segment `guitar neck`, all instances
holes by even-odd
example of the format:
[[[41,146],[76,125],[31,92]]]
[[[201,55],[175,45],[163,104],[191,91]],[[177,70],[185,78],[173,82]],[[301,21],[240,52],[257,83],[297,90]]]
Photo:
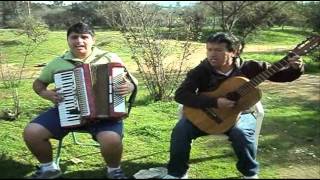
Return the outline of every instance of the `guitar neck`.
[[[238,90],[233,93],[233,96],[237,97],[246,95],[251,90],[270,77],[281,70],[288,65],[289,61],[288,60],[288,55],[287,55],[279,61],[275,63],[270,67],[250,80],[246,83],[241,86]],[[306,41],[303,41],[294,48],[291,52],[294,54],[301,56],[306,54],[320,45],[320,36],[318,35],[314,35],[304,40]]]
[[[286,56],[279,61],[275,63],[270,67],[266,70],[256,76],[246,83],[241,86],[236,92],[241,96],[245,95],[253,88],[254,88],[272,76],[276,73],[280,71],[285,67],[287,66],[289,62],[288,60],[288,56]]]

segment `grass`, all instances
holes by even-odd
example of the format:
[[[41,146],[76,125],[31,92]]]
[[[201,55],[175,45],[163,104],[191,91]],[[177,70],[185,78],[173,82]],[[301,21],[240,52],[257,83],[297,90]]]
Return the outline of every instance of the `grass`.
[[[258,33],[253,35],[249,37],[249,39],[248,43],[251,44],[255,44],[259,45],[261,44],[269,46],[276,45],[281,45],[288,46],[297,44],[306,37],[310,34],[310,32],[306,30],[294,27],[286,27],[282,31],[281,27],[273,27],[272,29],[266,30],[258,31]]]
[[[266,111],[259,141],[258,160],[261,166],[260,178],[278,178],[285,177],[281,170],[286,170],[289,178],[306,177],[310,169],[318,167],[320,154],[320,145],[319,118],[320,114],[319,99],[314,101],[306,98],[310,93],[305,96],[291,97],[284,88],[277,91],[270,89],[264,92],[262,102]],[[142,169],[147,169],[152,167],[165,166],[169,157],[170,133],[177,121],[177,103],[173,101],[165,102],[152,102],[143,83],[140,78],[138,97],[129,118],[125,120],[124,152],[122,166],[126,173],[130,176]],[[18,90],[21,98],[22,113],[19,119],[15,121],[0,120],[0,160],[1,178],[21,178],[32,173],[37,162],[25,145],[22,138],[22,132],[27,123],[41,112],[51,107],[51,103],[42,99],[32,91],[32,78],[24,80]],[[207,136],[196,139],[192,145],[189,178],[239,178],[240,174],[235,167],[236,159],[235,155],[230,147],[230,143],[223,138],[215,136]],[[104,178],[104,163],[98,148],[91,146],[79,146],[72,143],[71,136],[66,136],[61,157],[61,165],[65,178]],[[54,57],[59,55],[67,48],[65,40],[65,32],[50,32],[49,41],[41,45],[27,63],[27,68],[32,69],[34,65],[47,62]],[[293,46],[304,38],[304,33],[296,29],[287,30],[283,32],[276,28],[269,31],[264,31],[258,34],[256,40],[252,41],[247,45],[261,44],[268,47],[275,46],[279,43],[288,46]],[[129,66],[129,70],[134,71],[136,65],[131,61],[129,48],[125,46],[124,42],[119,33],[112,31],[97,31],[97,42],[102,48],[119,54]],[[11,30],[1,30],[0,37],[1,52],[5,54],[9,62],[18,64],[21,60],[21,39],[15,37]],[[283,52],[271,52],[246,52],[243,57],[248,58],[265,60],[273,62],[283,57]],[[0,84],[0,110],[12,107],[12,101],[9,95],[9,91]],[[83,141],[91,142],[90,135],[80,133],[77,138]],[[319,63],[315,63],[315,78],[319,77]],[[303,166],[302,173],[296,174],[295,169],[298,165]],[[311,178],[319,178],[319,171],[311,174]],[[57,141],[52,139],[54,151],[56,154]],[[268,83],[264,87],[269,88]]]

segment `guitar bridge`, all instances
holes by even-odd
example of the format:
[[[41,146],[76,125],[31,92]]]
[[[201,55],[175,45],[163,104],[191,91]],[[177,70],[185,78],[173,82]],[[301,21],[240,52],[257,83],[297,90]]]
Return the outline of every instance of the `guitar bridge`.
[[[222,123],[223,120],[218,116],[217,115],[212,109],[208,108],[204,108],[203,111],[208,115],[210,119],[214,120],[215,122],[219,124]]]

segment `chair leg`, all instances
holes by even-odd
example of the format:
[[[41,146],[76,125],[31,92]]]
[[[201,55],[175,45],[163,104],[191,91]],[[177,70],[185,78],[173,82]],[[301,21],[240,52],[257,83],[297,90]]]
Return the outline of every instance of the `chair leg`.
[[[257,122],[256,127],[255,137],[256,143],[256,147],[258,148],[259,137],[262,125],[262,124],[264,117],[264,109],[260,100],[258,103],[257,102],[254,108],[255,108],[255,114],[254,114],[256,117]]]
[[[61,167],[59,165],[60,161],[60,157],[62,148],[63,144],[62,146],[63,139],[62,139],[60,140],[59,141],[57,150],[56,159],[55,157],[55,162],[58,167]]]
[[[97,147],[101,145],[95,142],[96,143],[83,143],[78,141],[76,137],[75,132],[71,132],[72,134],[72,138],[75,144],[79,145],[90,146],[97,146]]]

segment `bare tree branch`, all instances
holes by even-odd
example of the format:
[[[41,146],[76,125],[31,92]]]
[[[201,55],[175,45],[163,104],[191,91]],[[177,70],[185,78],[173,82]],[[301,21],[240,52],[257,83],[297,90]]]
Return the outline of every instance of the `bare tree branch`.
[[[190,29],[184,29],[185,35],[187,40],[182,42],[164,39],[163,32],[167,30],[168,24],[172,22],[172,20],[168,21],[164,21],[159,8],[151,5],[142,5],[132,2],[123,2],[118,4],[117,8],[121,10],[119,23],[117,25],[131,50],[132,58],[138,67],[138,71],[146,85],[150,95],[156,101],[171,98],[173,90],[176,88],[179,79],[183,76],[186,69],[184,66],[191,49],[190,42],[188,37],[191,36]],[[175,58],[169,59],[170,55],[177,52],[182,52],[184,55],[179,58]]]

